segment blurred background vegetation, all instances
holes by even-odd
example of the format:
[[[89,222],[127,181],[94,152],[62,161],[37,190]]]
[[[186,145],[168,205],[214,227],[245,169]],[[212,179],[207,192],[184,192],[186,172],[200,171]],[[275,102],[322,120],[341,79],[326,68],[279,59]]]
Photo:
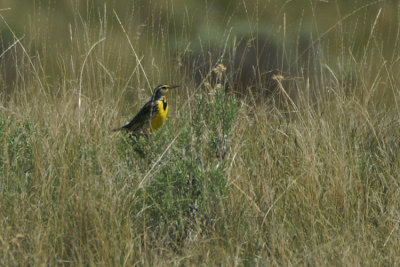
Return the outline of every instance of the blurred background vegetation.
[[[122,1],[25,1],[2,1],[1,51],[5,51],[18,38],[29,52],[41,61],[42,71],[46,73],[46,78],[56,82],[64,70],[63,61],[69,61],[68,56],[78,51],[75,46],[90,46],[78,48],[82,57],[95,42],[105,38],[98,49],[104,56],[101,63],[109,71],[120,75],[131,74],[138,64],[123,31],[124,27],[135,50],[151,80],[158,81],[173,80],[184,75],[190,80],[202,81],[213,64],[223,61],[228,65],[230,87],[238,91],[245,91],[246,87],[257,87],[259,91],[267,89],[272,73],[279,72],[294,77],[304,70],[321,71],[310,66],[322,60],[343,75],[340,79],[353,75],[352,70],[346,69],[346,61],[360,61],[370,46],[380,46],[376,60],[393,58],[398,39],[399,14],[397,1],[282,1],[278,0],[262,1]],[[1,57],[3,70],[2,80],[7,80],[6,84],[9,91],[18,75],[13,67],[18,61],[18,55],[10,51]],[[343,50],[350,53],[354,58],[344,57]],[[125,69],[122,74],[116,68]],[[117,80],[127,77],[112,77]],[[84,41],[77,44],[75,39]]]

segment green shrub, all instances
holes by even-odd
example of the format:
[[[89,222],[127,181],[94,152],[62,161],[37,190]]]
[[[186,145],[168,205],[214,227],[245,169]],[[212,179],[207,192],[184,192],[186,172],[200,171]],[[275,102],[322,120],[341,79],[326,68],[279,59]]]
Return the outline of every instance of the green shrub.
[[[33,125],[28,121],[24,122],[22,126],[10,127],[10,131],[6,132],[7,124],[11,124],[6,119],[0,118],[0,137],[3,145],[2,145],[0,162],[2,171],[1,172],[1,176],[6,177],[5,181],[9,190],[11,189],[19,191],[21,190],[21,186],[27,189],[32,185],[32,178],[31,176],[34,164],[33,150],[32,145],[32,135],[34,131]]]
[[[145,221],[146,225],[141,226],[151,228],[155,238],[165,237],[167,243],[180,244],[188,234],[195,222],[210,223],[214,217],[217,204],[223,199],[227,188],[226,177],[226,170],[223,159],[228,149],[238,108],[237,100],[231,96],[227,96],[222,90],[218,90],[214,96],[210,97],[199,93],[195,99],[195,115],[191,118],[187,117],[182,119],[180,129],[176,135],[172,122],[168,121],[160,131],[153,133],[149,139],[142,137],[129,137],[124,134],[118,145],[119,153],[127,165],[132,170],[131,174],[134,178],[134,184],[140,185],[132,204],[132,212],[138,221]]]

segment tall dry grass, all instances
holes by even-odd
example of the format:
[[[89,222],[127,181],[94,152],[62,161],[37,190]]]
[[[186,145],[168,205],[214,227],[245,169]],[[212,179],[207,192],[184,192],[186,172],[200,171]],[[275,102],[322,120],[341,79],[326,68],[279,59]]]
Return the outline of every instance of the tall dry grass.
[[[319,12],[324,12],[323,2],[306,7],[299,20],[305,23],[309,14],[314,28],[312,49],[319,63],[300,66],[293,71],[274,76],[274,91],[269,96],[249,90],[248,95],[236,94],[236,100],[223,108],[218,93],[225,84],[233,94],[239,90],[230,83],[229,74],[206,72],[200,84],[196,84],[196,73],[178,59],[195,35],[194,12],[188,9],[180,14],[182,25],[176,25],[179,7],[161,1],[163,12],[158,13],[147,7],[142,9],[134,5],[127,11],[103,5],[97,10],[77,0],[70,11],[71,19],[56,41],[52,40],[51,29],[36,27],[43,13],[38,12],[22,35],[1,12],[2,24],[12,40],[1,57],[10,57],[3,62],[1,107],[0,126],[0,265],[313,265],[398,265],[400,260],[399,197],[399,52],[398,28],[383,27],[389,22],[398,25],[398,18],[392,14],[395,6],[382,0],[346,11],[339,0],[328,6],[338,11],[331,28],[321,24]],[[151,87],[161,82],[179,84],[183,87],[170,96],[171,113],[167,124],[148,141],[141,139],[135,145],[125,136],[109,131],[130,119],[150,94]],[[295,6],[274,4],[279,12],[277,32],[284,52],[279,57],[297,56],[301,23],[287,25]],[[268,6],[243,1],[232,9],[247,19],[250,26],[267,13]],[[224,32],[229,33],[230,16],[214,15],[207,6],[204,29],[213,30],[212,22],[226,19]],[[359,30],[364,39],[353,38]],[[214,57],[213,68],[222,62]],[[230,34],[221,34],[224,43]],[[41,10],[56,11],[58,6]],[[257,29],[249,27],[255,38]],[[212,42],[203,36],[202,43]],[[222,95],[231,100],[232,94]]]

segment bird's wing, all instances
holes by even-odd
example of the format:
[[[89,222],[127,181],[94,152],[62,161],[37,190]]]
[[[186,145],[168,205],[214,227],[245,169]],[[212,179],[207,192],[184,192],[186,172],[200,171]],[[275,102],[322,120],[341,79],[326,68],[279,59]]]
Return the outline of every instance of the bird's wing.
[[[123,129],[130,131],[135,131],[150,123],[151,120],[154,116],[154,101],[150,101],[145,104],[132,120],[126,125],[120,128]]]

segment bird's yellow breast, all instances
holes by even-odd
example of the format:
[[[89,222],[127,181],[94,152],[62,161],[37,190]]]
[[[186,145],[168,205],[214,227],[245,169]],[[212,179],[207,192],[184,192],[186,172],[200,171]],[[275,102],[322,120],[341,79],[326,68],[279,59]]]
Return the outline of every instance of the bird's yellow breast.
[[[158,110],[151,122],[151,126],[152,130],[158,130],[162,126],[166,119],[168,112],[168,106],[165,98],[157,102],[157,110]]]

